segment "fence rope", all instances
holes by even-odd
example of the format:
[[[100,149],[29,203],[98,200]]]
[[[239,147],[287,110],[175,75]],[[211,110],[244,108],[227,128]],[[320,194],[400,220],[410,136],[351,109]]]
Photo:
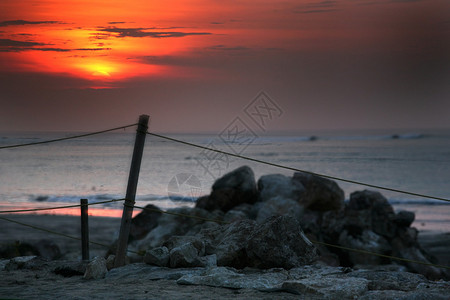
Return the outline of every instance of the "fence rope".
[[[12,213],[31,212],[42,211],[49,210],[53,210],[69,208],[81,207],[81,204],[78,204],[74,205],[60,206],[54,207],[42,208],[28,209],[16,210],[12,210],[0,211],[0,214],[5,213]],[[124,201],[126,199],[113,199],[111,200],[103,201],[99,202],[89,203],[87,204],[88,206],[93,205],[109,203],[114,202]]]
[[[77,135],[61,138],[36,142],[20,144],[3,146],[0,146],[0,150],[5,149],[17,148],[21,147],[45,144],[62,141],[80,138],[84,137],[91,136],[118,130],[124,129],[135,126],[138,124],[137,123],[118,127],[100,131]]]
[[[322,174],[304,170],[283,165],[265,161],[246,156],[241,155],[228,152],[192,143],[158,134],[147,132],[147,134],[157,137],[175,142],[194,147],[234,157],[255,162],[275,167],[289,170],[297,172],[301,172],[330,179],[345,182],[389,191],[406,194],[414,196],[443,201],[450,202],[450,199],[446,198],[433,196],[412,192],[386,187],[381,186],[348,179],[341,178],[334,176]]]

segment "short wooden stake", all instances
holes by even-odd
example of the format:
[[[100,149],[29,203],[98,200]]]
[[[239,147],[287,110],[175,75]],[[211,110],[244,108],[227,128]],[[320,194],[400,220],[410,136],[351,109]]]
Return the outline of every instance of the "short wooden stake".
[[[89,260],[89,237],[88,216],[88,200],[86,199],[82,199],[80,200],[81,208],[81,225],[82,255],[82,260]]]
[[[147,134],[149,115],[141,115],[139,118],[139,122],[137,130],[133,154],[131,164],[125,201],[123,211],[116,254],[114,265],[114,267],[119,267],[125,265],[125,260],[129,235],[131,226],[131,222],[137,187],[145,140]]]

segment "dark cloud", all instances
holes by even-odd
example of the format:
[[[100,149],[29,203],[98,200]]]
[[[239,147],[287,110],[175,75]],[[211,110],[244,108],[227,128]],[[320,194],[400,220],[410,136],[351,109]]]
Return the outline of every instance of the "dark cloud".
[[[207,48],[205,49],[212,50],[230,51],[236,51],[249,50],[251,49],[243,46],[227,47],[223,45],[215,45]]]
[[[4,21],[0,22],[0,27],[12,26],[19,25],[28,25],[47,24],[64,24],[58,21],[35,21],[17,20],[10,20],[8,21]]]
[[[113,22],[109,22],[107,23],[113,25],[116,24],[124,24],[127,22],[119,21],[111,21]]]
[[[210,22],[210,24],[215,25],[222,25],[225,23],[221,22]]]
[[[335,7],[338,5],[337,1],[325,0],[327,1],[313,2],[307,3],[301,6],[294,10],[295,13],[307,14],[316,13],[320,13],[333,12],[339,10]]]
[[[149,28],[129,28],[107,27],[101,27],[96,30],[103,32],[115,33],[118,34],[118,37],[142,37],[161,38],[182,37],[196,35],[207,35],[212,34],[207,32],[190,32],[168,31],[151,31],[149,32],[144,30],[152,30],[159,29],[157,30],[170,29],[174,29],[178,27],[162,28],[155,28],[157,27]]]
[[[26,47],[41,46],[46,45],[48,44],[33,42],[20,41],[8,39],[0,39],[0,47]]]
[[[67,48],[43,47],[36,47],[39,46],[48,46],[52,44],[39,43],[39,42],[20,41],[8,39],[0,39],[0,52],[18,52],[31,50],[36,51],[48,51],[59,52],[82,51],[91,51],[110,50],[110,48],[77,48],[73,49]]]

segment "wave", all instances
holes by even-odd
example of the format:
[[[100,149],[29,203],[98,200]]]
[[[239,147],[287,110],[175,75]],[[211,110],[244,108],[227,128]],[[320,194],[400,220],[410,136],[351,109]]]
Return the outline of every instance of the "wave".
[[[122,195],[108,194],[93,194],[91,195],[78,196],[72,195],[37,195],[30,196],[30,202],[54,202],[75,203],[79,203],[81,199],[88,199],[90,203],[100,202],[105,201],[118,199],[122,199],[125,197]],[[157,195],[152,194],[148,195],[136,196],[136,201],[149,202],[154,202],[168,200],[175,202],[187,202],[189,203],[196,202],[198,197],[191,197],[180,195]],[[119,202],[103,203],[104,206],[110,206],[115,205]]]

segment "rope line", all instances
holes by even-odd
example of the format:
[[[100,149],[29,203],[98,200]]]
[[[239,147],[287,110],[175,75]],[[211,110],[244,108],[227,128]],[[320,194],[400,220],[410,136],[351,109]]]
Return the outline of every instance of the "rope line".
[[[20,147],[31,146],[35,145],[44,144],[62,141],[90,136],[96,135],[113,131],[124,129],[138,125],[137,123],[133,124],[118,127],[110,129],[99,131],[84,134],[55,139],[29,143],[19,144],[14,145],[0,146],[0,150],[3,149],[19,148]]]
[[[288,170],[305,173],[330,179],[349,183],[380,189],[409,195],[431,199],[439,200],[443,201],[450,202],[450,199],[446,198],[433,196],[412,192],[391,188],[357,181],[353,180],[336,177],[334,176],[317,173],[300,169],[282,165],[265,161],[246,156],[241,155],[228,152],[207,147],[192,143],[169,137],[149,132],[147,134],[164,139],[179,143],[186,145],[227,155],[271,166]]]
[[[43,231],[51,234],[60,236],[72,239],[81,241],[81,238],[54,231],[49,229],[44,228],[29,224],[24,223],[19,221],[13,220],[3,217],[0,216],[0,219],[6,221],[18,224],[19,225],[25,226],[33,229]],[[107,248],[110,248],[111,245],[108,245],[93,241],[89,241],[89,243]],[[131,250],[127,250],[128,252],[140,255],[142,254]]]
[[[29,212],[42,211],[49,210],[53,210],[69,208],[81,207],[81,204],[76,204],[78,205],[71,205],[54,207],[44,208],[26,209],[18,210],[14,210],[0,211],[0,214],[5,213],[12,213]],[[113,199],[111,200],[103,201],[99,202],[89,203],[87,204],[88,206],[93,205],[109,203],[114,202],[123,201],[126,199]]]

